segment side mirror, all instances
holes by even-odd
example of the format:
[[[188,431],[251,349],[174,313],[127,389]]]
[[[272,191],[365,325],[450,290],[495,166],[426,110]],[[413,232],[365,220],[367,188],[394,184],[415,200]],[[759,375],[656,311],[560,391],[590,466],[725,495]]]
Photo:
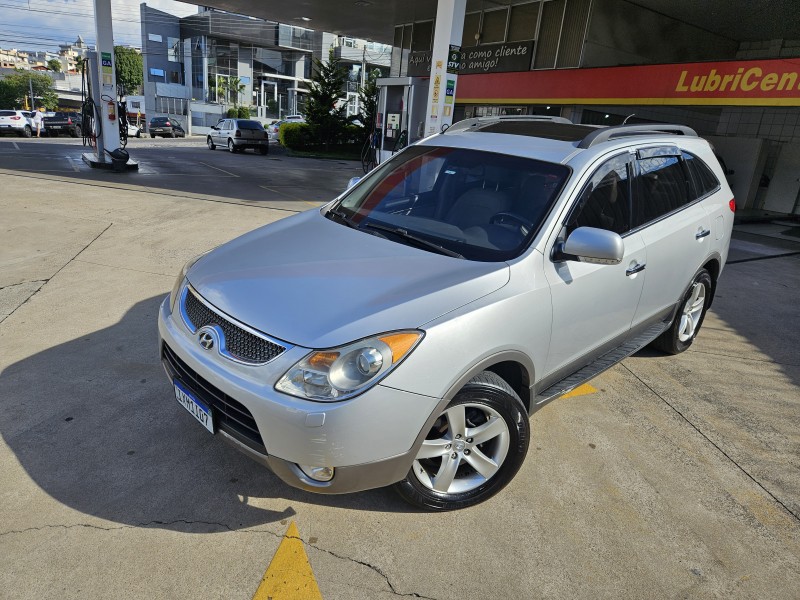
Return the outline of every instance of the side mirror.
[[[218,131],[219,129],[219,127],[215,125],[216,126],[211,126],[211,129],[214,130]]]
[[[355,176],[357,177],[352,177],[348,182],[346,189],[347,190],[348,190],[358,183],[361,179],[361,177]]]
[[[579,227],[572,232],[564,243],[559,252],[561,260],[574,260],[594,264],[616,265],[620,263],[624,255],[624,243],[619,234],[607,230],[589,227]]]

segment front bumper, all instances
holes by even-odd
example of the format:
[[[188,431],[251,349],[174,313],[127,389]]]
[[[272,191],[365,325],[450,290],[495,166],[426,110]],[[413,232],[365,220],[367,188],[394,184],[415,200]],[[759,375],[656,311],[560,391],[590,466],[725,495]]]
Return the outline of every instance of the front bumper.
[[[257,438],[249,434],[247,429],[225,423],[226,417],[217,415],[217,432],[238,449],[266,466],[287,483],[297,488],[320,493],[345,493],[386,486],[405,478],[424,436],[420,435],[439,403],[439,399],[377,385],[360,396],[341,402],[314,402],[285,395],[274,390],[274,382],[307,353],[308,349],[293,347],[265,365],[245,365],[228,360],[217,352],[204,350],[177,314],[173,317],[167,297],[160,307],[159,322],[160,347],[165,368],[170,379],[178,379],[197,394],[197,387],[213,389],[247,410],[257,431]],[[323,483],[308,478],[299,468],[298,464],[335,467],[335,474],[331,481]]]

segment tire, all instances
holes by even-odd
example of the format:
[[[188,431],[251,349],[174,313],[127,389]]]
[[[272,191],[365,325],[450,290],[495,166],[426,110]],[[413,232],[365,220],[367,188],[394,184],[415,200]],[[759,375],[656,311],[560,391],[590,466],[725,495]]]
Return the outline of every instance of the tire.
[[[76,138],[81,136],[81,128],[77,125],[70,134],[71,137]]]
[[[211,150],[215,150],[216,146],[213,142],[210,136],[208,136],[207,139],[207,145],[210,151]]]
[[[691,346],[699,331],[711,300],[712,280],[709,272],[705,269],[701,269],[695,276],[686,293],[681,300],[679,310],[673,322],[667,330],[652,342],[651,346],[663,352],[670,354],[679,354]]]
[[[260,146],[258,149],[259,153],[262,155],[267,155],[268,153],[268,147],[266,146]]]
[[[465,508],[487,500],[506,486],[518,472],[526,456],[530,438],[530,427],[528,415],[519,397],[504,380],[492,372],[484,371],[469,381],[440,415],[429,432],[406,478],[394,485],[396,492],[406,501],[425,510],[442,511]],[[480,441],[472,441],[483,432],[485,437]],[[484,473],[477,472],[475,465],[485,469]]]
[[[28,138],[32,137],[32,130],[30,126],[26,125],[23,130],[22,135],[23,137]]]
[[[141,132],[139,129],[136,133],[135,137],[137,138],[141,138]]]
[[[236,153],[237,151],[236,147],[232,139],[229,139],[228,142],[227,146],[230,153]]]
[[[175,137],[176,139],[177,135],[174,130],[170,132],[170,138],[174,139]]]
[[[150,137],[154,139],[156,136],[156,135],[151,133],[150,136]]]

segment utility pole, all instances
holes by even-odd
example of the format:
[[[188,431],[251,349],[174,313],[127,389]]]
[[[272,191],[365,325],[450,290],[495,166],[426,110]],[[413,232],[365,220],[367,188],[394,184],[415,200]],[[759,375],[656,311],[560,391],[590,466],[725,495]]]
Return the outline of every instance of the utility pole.
[[[29,75],[29,80],[30,102],[30,109],[31,111],[35,110],[34,98],[32,84],[32,77],[33,76]]]

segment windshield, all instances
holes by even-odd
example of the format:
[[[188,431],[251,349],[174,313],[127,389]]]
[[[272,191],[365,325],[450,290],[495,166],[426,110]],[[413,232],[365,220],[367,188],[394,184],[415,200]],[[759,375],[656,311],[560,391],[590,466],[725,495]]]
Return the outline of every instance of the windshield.
[[[453,255],[458,254],[470,260],[487,261],[504,261],[519,255],[533,238],[569,175],[568,167],[536,160],[474,150],[424,146],[412,146],[385,163],[364,184],[357,186],[332,208],[332,212],[348,219],[351,225],[401,243],[407,243],[410,236],[434,243]],[[386,234],[391,229],[397,230],[398,235]]]
[[[240,120],[236,123],[238,123],[238,128],[242,129],[253,130],[262,130],[263,128],[260,122],[249,120]]]

